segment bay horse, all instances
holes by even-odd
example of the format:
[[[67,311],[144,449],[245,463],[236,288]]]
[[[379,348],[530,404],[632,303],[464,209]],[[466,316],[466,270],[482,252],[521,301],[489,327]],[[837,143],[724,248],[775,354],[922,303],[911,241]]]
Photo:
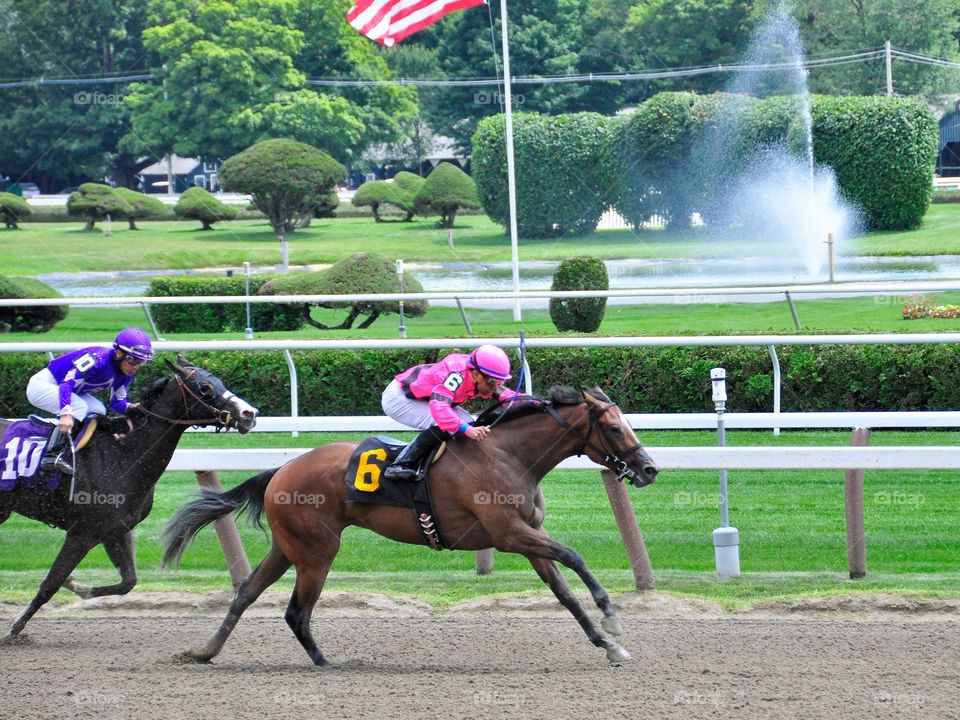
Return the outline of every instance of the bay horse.
[[[494,549],[524,555],[561,603],[572,613],[594,645],[605,649],[610,663],[618,664],[632,659],[626,649],[604,635],[578,602],[557,566],[558,562],[574,571],[585,584],[603,615],[602,629],[613,636],[620,633],[620,622],[608,596],[575,550],[551,539],[542,527],[546,508],[539,481],[564,458],[580,453],[616,472],[618,477],[640,488],[653,482],[659,471],[617,406],[597,387],[585,391],[555,386],[547,400],[529,397],[505,412],[481,444],[455,437],[429,470],[428,479],[437,526],[449,548],[461,550]],[[339,442],[317,447],[277,468],[258,474],[225,493],[209,492],[180,508],[164,529],[165,565],[178,561],[199,529],[232,511],[246,511],[257,524],[265,512],[273,538],[272,547],[251,574],[240,584],[221,626],[203,645],[177,657],[184,662],[208,662],[218,654],[245,610],[292,565],[296,565],[296,583],[284,618],[316,666],[329,662],[311,634],[310,619],[346,527],[356,525],[402,543],[427,544],[409,507],[346,502],[345,472],[358,443]]]
[[[152,507],[155,486],[167,466],[184,431],[190,426],[217,426],[245,433],[255,426],[258,410],[230,391],[216,375],[181,358],[176,363],[165,361],[174,374],[157,380],[144,391],[140,405],[131,410],[134,429],[129,432],[125,418],[100,418],[102,426],[121,425],[125,434],[117,439],[112,434],[121,427],[98,427],[85,448],[76,454],[74,481],[76,492],[72,493],[70,478],[66,477],[52,490],[41,473],[32,485],[22,481],[11,490],[0,492],[0,524],[14,512],[66,531],[65,541],[33,600],[19,613],[0,645],[12,643],[33,615],[63,586],[83,598],[128,593],[137,582],[133,529],[148,515]],[[100,543],[121,576],[119,584],[92,587],[75,582],[71,574],[84,557]],[[0,420],[0,437],[11,422]]]

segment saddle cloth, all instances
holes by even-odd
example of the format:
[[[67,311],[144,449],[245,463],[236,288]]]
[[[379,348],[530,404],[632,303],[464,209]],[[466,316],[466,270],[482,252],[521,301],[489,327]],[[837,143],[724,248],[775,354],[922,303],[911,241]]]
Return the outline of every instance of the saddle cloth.
[[[344,478],[346,486],[346,502],[388,505],[411,508],[417,525],[429,546],[438,550],[445,548],[434,516],[428,482],[392,481],[382,476],[383,472],[404,447],[404,443],[396,439],[382,436],[372,436],[363,440],[350,458]]]
[[[54,427],[53,422],[32,414],[28,419],[13,421],[7,427],[0,441],[0,491],[12,490],[16,486],[19,478],[31,487],[35,485],[40,463]],[[97,416],[89,416],[75,433],[74,449],[78,450],[86,444],[97,425]],[[62,475],[58,472],[46,473],[46,486],[48,490],[55,490],[59,486]]]

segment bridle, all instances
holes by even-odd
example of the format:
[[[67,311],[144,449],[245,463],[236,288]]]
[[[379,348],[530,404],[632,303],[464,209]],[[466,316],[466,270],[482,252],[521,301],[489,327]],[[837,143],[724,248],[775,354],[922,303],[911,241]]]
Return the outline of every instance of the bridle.
[[[602,457],[602,463],[615,473],[617,480],[639,481],[637,473],[628,467],[626,459],[643,449],[639,442],[620,455],[609,447],[610,443],[606,433],[600,423],[600,419],[610,410],[617,407],[616,403],[610,402],[597,409],[591,406],[588,411],[590,420],[589,429],[586,436],[572,425],[549,404],[545,404],[544,408],[557,423],[568,433],[580,440],[584,444],[576,455],[582,455],[589,448]],[[590,440],[595,429],[600,440],[601,447]]]
[[[220,409],[205,399],[189,386],[179,374],[175,374],[174,378],[178,384],[185,413],[189,411],[188,396],[196,400],[199,404],[212,413],[212,417],[199,419],[179,418],[166,417],[144,407],[140,405],[139,410],[148,416],[153,417],[171,425],[179,425],[198,426],[215,424],[228,430],[237,423],[228,409]],[[235,395],[229,391],[223,398],[224,402],[229,402]],[[192,379],[198,371],[194,368],[187,375],[187,379]]]

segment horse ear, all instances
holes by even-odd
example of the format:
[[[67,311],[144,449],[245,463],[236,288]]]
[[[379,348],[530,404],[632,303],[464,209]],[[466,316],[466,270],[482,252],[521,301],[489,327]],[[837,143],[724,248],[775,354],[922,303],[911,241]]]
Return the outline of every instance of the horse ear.
[[[164,361],[167,366],[178,375],[185,375],[187,371],[181,364],[175,363],[164,357]],[[182,356],[178,356],[178,360],[182,362],[185,360]]]

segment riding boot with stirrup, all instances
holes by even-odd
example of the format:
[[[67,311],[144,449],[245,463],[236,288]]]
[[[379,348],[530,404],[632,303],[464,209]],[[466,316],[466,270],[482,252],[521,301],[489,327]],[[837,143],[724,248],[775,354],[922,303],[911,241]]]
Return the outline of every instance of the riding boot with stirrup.
[[[445,440],[450,437],[449,433],[441,430],[436,426],[432,426],[423,431],[406,446],[397,457],[393,464],[386,468],[384,472],[384,478],[391,480],[415,480],[418,476],[418,472],[421,462],[431,454]]]
[[[55,471],[67,475],[73,475],[74,470],[73,466],[64,456],[69,439],[61,430],[59,426],[55,426],[52,432],[45,451],[40,463],[40,469],[47,471]]]

